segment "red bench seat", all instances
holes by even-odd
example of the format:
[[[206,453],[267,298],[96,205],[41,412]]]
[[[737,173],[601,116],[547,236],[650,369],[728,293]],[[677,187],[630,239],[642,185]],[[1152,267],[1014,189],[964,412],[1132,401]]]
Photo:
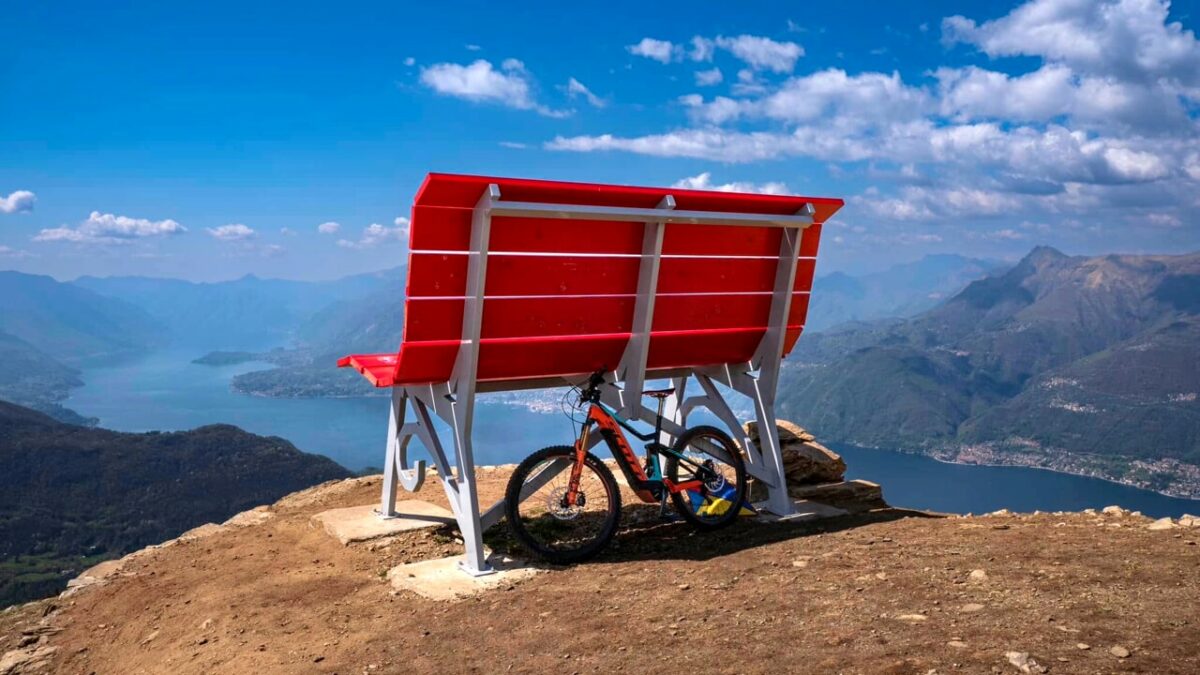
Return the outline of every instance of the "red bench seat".
[[[618,364],[631,335],[643,241],[643,223],[495,216],[492,220],[476,381],[491,382],[583,374]],[[502,201],[652,208],[669,193],[680,210],[793,215],[808,203],[815,207],[814,224],[803,231],[783,353],[791,350],[805,323],[821,226],[843,203],[835,199],[646,188],[438,174],[430,174],[418,193],[412,213],[404,330],[400,352],[346,356],[337,365],[354,368],[378,388],[448,381],[461,343],[472,210],[489,184],[498,184]],[[750,361],[767,328],[783,229],[775,226],[670,223],[665,225],[646,370]]]

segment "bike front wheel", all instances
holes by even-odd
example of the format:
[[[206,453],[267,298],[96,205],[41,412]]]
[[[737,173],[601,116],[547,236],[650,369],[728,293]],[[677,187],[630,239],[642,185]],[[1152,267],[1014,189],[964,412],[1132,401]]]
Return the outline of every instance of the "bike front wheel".
[[[715,427],[699,426],[686,430],[671,449],[680,456],[668,455],[664,469],[665,475],[672,483],[701,482],[700,489],[672,492],[671,497],[675,509],[693,525],[700,529],[712,530],[728,526],[736,520],[742,512],[747,490],[747,479],[744,461],[740,449],[728,435]]]
[[[583,561],[599,553],[614,535],[617,528],[621,509],[619,488],[611,472],[605,464],[591,453],[587,453],[582,467],[576,503],[569,506],[566,498],[572,468],[577,453],[571,446],[553,446],[538,451],[520,463],[510,478],[506,492],[506,516],[518,540],[527,548],[548,562],[566,564]]]

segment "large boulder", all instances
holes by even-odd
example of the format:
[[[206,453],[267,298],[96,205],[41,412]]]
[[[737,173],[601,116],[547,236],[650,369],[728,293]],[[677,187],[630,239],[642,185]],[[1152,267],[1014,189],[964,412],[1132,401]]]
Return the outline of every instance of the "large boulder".
[[[798,425],[786,420],[777,420],[777,427],[780,439],[781,452],[788,485],[809,485],[844,481],[846,465],[841,456],[817,442],[814,436]],[[756,422],[747,422],[744,428],[747,434],[757,447],[759,444],[758,426]]]

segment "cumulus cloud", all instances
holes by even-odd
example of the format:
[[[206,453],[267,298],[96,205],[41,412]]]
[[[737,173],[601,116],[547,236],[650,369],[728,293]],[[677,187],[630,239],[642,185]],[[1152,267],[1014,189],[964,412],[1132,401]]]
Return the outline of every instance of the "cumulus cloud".
[[[5,245],[0,245],[0,258],[18,259],[23,258],[33,257],[30,252],[19,249],[15,249]]]
[[[573,98],[581,97],[594,107],[601,108],[605,107],[607,102],[594,94],[589,88],[573,77],[570,77],[565,88],[565,90],[569,98]]]
[[[1192,31],[1184,30],[1179,22],[1168,22],[1169,1],[1164,0],[1034,0],[1020,6],[1004,17],[981,24],[959,15],[943,19],[943,40],[949,44],[961,42],[976,46],[990,57],[1031,56],[1062,63],[1080,73],[1112,77],[1127,81],[1148,81],[1166,77],[1189,86],[1200,86],[1200,47]]]
[[[0,213],[9,214],[27,212],[32,211],[36,200],[36,196],[33,192],[25,190],[17,190],[4,197],[0,197]]]
[[[466,65],[451,63],[438,63],[422,69],[419,79],[423,84],[438,93],[474,102],[497,104],[520,110],[532,110],[547,117],[563,117],[569,115],[569,111],[554,110],[538,103],[533,94],[534,85],[532,78],[521,61],[509,58],[503,61],[497,70],[490,61],[480,59]]]
[[[713,86],[719,84],[723,81],[723,74],[719,68],[713,68],[708,70],[698,71],[694,74],[697,86]]]
[[[676,47],[671,42],[647,37],[635,44],[625,47],[629,53],[651,59],[665,64],[670,63],[676,51]]]
[[[317,226],[317,231],[321,234],[333,234],[338,232],[341,228],[340,223],[332,221],[322,223]]]
[[[744,182],[738,181],[720,184],[713,184],[711,172],[703,172],[698,175],[684,178],[674,182],[673,187],[698,190],[709,190],[725,192],[757,193],[766,194],[788,194],[787,185],[781,182],[769,182],[758,184],[751,182]]]
[[[409,222],[407,218],[398,217],[393,220],[393,227],[388,227],[374,222],[365,228],[358,240],[341,239],[337,241],[338,245],[345,248],[360,249],[372,248],[382,244],[391,242],[406,243],[408,239]]]
[[[686,44],[676,44],[669,41],[646,37],[636,44],[625,47],[629,53],[666,64],[687,59],[697,62],[711,61],[718,48],[726,51],[756,70],[765,70],[781,73],[792,72],[797,60],[805,54],[803,47],[793,42],[779,42],[766,37],[742,34],[734,37],[718,36],[714,38],[695,36]]]
[[[797,60],[804,55],[804,49],[798,44],[791,42],[777,42],[769,38],[749,35],[741,35],[734,37],[719,36],[714,40],[717,46],[728,51],[751,67],[781,73],[792,72]]]
[[[113,244],[125,243],[141,239],[158,238],[186,233],[186,228],[174,220],[168,219],[155,221],[93,211],[85,221],[75,228],[64,226],[42,230],[34,237],[34,241]]]
[[[243,224],[228,224],[213,228],[205,228],[209,235],[216,239],[229,242],[250,240],[256,236],[255,230]]]
[[[690,158],[733,164],[804,158],[826,162],[834,175],[859,174],[883,182],[882,188],[850,200],[848,212],[899,223],[1011,218],[1014,226],[1034,212],[1055,222],[1112,222],[1113,217],[1170,232],[1172,223],[1192,223],[1200,216],[1200,45],[1192,31],[1167,20],[1167,4],[1159,0],[1032,0],[998,19],[981,23],[962,17],[948,17],[942,25],[946,42],[976,48],[993,58],[1024,56],[1020,70],[995,70],[979,65],[943,66],[912,82],[895,72],[849,72],[835,67],[776,81],[770,73],[788,73],[804,52],[759,39],[719,37],[657,51],[663,61],[708,60],[725,50],[746,63],[726,95],[688,93],[675,99],[687,113],[689,125],[641,135],[598,133],[555,137],[543,144],[550,150],[577,152],[625,152],[660,157]],[[1014,242],[1022,230],[1002,224],[972,238]],[[697,86],[707,85],[697,73]]]

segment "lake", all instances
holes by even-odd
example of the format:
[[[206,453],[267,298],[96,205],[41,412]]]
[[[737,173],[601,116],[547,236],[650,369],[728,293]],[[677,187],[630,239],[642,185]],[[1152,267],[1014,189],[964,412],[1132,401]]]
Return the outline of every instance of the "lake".
[[[273,399],[236,394],[229,386],[232,376],[269,366],[258,362],[216,367],[190,363],[203,352],[174,349],[154,353],[137,362],[83,370],[84,387],[76,390],[65,405],[86,416],[98,417],[102,427],[123,431],[182,430],[213,423],[229,423],[258,434],[285,437],[303,451],[325,455],[352,470],[382,466],[388,403],[386,398],[320,399]],[[1116,504],[1155,517],[1200,514],[1200,500],[1179,499],[1102,480],[1021,467],[990,467],[946,464],[924,457],[888,451],[836,446],[848,464],[848,477],[869,479],[883,485],[885,498],[895,506],[959,513],[978,513],[1007,508],[1014,511],[1078,510]],[[555,406],[552,412],[537,412],[490,394],[477,405],[474,435],[477,464],[514,463],[543,446],[572,443],[574,426]]]

